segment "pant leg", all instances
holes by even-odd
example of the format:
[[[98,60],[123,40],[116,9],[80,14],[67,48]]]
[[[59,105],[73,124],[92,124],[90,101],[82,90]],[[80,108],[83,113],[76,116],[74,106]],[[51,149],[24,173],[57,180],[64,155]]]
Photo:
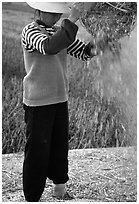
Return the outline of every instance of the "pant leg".
[[[27,141],[25,149],[25,154],[23,166],[23,189],[26,200],[32,202],[39,201],[44,189],[48,171],[48,164],[50,151],[50,147],[52,131],[55,114],[55,106],[51,105],[50,106],[34,107],[29,107],[25,106],[25,113],[26,131]]]
[[[61,103],[57,104],[56,114],[55,118],[53,131],[52,136],[51,149],[50,153],[49,168],[48,177],[52,180],[54,184],[60,184],[65,183],[69,180],[68,173],[68,141],[69,123],[68,110],[68,106],[67,102],[63,102],[65,103]]]

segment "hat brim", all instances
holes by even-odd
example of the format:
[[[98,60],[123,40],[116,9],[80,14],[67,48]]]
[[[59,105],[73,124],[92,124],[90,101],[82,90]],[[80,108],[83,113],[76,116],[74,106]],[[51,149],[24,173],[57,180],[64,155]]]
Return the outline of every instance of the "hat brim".
[[[33,8],[44,12],[59,13],[65,13],[65,14],[70,12],[70,8],[69,8],[67,3],[65,2],[27,2],[28,5]]]

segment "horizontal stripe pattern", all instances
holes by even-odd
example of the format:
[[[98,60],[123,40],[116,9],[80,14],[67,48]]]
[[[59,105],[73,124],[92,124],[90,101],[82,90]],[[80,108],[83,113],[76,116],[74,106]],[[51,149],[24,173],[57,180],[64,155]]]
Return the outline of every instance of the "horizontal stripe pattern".
[[[42,33],[41,29],[40,28],[36,26],[34,22],[30,23],[32,24],[29,24],[23,29],[21,38],[22,40],[22,44],[27,51],[28,49],[28,52],[32,52],[36,50],[37,50],[44,55],[46,54],[43,45],[44,47],[44,43],[43,42],[48,39],[48,37],[53,35],[56,31],[56,29],[52,28],[45,28],[45,27],[41,25],[38,25],[42,28],[45,29],[47,34]],[[79,59],[85,61],[89,58],[90,58],[85,51],[85,43],[78,39],[76,39],[67,49],[67,54],[71,54],[70,55]]]
[[[85,51],[85,46],[86,46],[84,42],[83,42],[78,39],[76,39],[67,49],[67,53],[70,54],[70,55],[75,57],[81,60],[85,61],[89,58],[91,57],[89,56],[88,56],[86,52]]]
[[[28,52],[32,52],[36,50],[37,50],[44,55],[46,54],[44,50],[44,43],[43,43],[46,39],[47,41],[48,36],[50,36],[54,34],[55,32],[56,31],[52,28],[45,29],[47,33],[47,35],[43,33],[42,32],[40,28],[39,30],[39,27],[37,27],[34,23],[30,23],[32,24],[29,24],[23,29],[21,38],[22,40],[22,44],[27,51],[28,49]],[[39,26],[42,28],[44,29],[45,27],[43,26]]]

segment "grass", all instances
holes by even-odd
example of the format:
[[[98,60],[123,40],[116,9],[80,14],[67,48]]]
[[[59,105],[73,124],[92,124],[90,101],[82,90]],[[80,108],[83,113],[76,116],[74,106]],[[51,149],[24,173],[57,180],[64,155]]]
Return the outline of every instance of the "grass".
[[[127,146],[132,145],[134,135],[130,134],[128,117],[125,113],[122,103],[115,97],[108,98],[103,95],[103,90],[99,83],[95,80],[98,69],[95,58],[91,70],[82,62],[69,56],[68,61],[69,88],[70,86],[69,95],[69,118],[70,122],[69,139],[69,143],[70,149],[75,149],[99,147],[106,147]],[[20,42],[20,36],[22,29],[27,22],[31,22],[32,14],[17,11],[7,10],[3,10],[3,19],[2,53],[2,89],[3,93],[2,98],[3,102],[2,139],[2,150],[3,154],[7,153],[18,152],[24,150],[26,140],[25,135],[24,113],[22,105],[22,80],[25,75],[22,50]],[[78,35],[86,40],[90,37],[86,34],[81,27]]]

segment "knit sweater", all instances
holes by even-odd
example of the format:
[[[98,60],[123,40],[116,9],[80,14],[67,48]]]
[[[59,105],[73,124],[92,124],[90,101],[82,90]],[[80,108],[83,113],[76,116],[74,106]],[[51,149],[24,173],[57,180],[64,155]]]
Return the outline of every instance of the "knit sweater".
[[[61,28],[48,28],[39,21],[30,23],[23,29],[22,34],[22,41],[21,39],[23,49],[24,59],[26,74],[23,81],[23,103],[29,106],[39,106],[53,104],[68,101],[68,89],[67,66],[67,54],[74,56],[82,60],[86,60],[90,58],[89,51],[89,44],[85,45],[82,41],[76,40],[76,36],[78,29],[77,25],[76,25],[67,19],[64,19],[61,24]]]

